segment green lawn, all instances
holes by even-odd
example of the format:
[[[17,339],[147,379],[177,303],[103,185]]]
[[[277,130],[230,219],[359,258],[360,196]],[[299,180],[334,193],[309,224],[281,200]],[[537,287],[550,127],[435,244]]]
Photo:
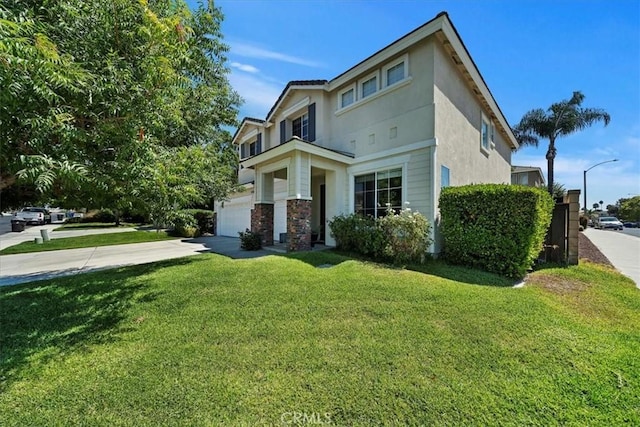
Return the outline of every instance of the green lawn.
[[[8,247],[0,251],[0,255],[37,252],[102,246],[148,242],[163,240],[174,239],[175,237],[170,236],[165,232],[132,231],[130,232],[120,232],[81,236],[62,238],[54,238],[49,241],[42,244],[37,244],[32,241],[24,242],[17,245]]]
[[[118,227],[113,223],[91,222],[89,223],[66,223],[54,229],[53,231],[71,230],[86,229],[109,228],[131,227],[135,227],[141,225],[139,224],[121,223]]]
[[[0,419],[3,425],[244,425],[283,425],[298,420],[330,422],[336,425],[640,425],[640,292],[628,278],[593,264],[535,272],[527,286],[514,290],[504,278],[434,262],[418,272],[360,262],[328,252],[234,260],[211,254],[0,289]],[[321,264],[334,264],[329,268],[316,268]]]

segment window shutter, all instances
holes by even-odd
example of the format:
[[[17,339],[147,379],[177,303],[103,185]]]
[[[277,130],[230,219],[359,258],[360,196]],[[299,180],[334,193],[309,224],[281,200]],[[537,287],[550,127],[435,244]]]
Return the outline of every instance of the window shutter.
[[[256,154],[258,154],[262,152],[262,133],[260,133],[257,135],[256,148]]]
[[[317,104],[313,103],[308,106],[308,127],[309,125],[308,135],[309,141],[313,142],[316,138],[316,105]]]
[[[245,144],[241,144],[240,146],[241,150],[240,158],[242,159],[246,158],[246,146]]]
[[[286,133],[285,135],[286,129],[286,120],[284,120],[280,122],[280,143],[283,144],[286,140]]]

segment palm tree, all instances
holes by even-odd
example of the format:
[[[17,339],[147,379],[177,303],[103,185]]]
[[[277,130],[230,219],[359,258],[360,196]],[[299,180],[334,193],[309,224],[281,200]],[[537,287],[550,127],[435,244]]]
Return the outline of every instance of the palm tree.
[[[580,107],[585,96],[577,90],[569,100],[565,100],[552,104],[546,111],[540,108],[531,110],[524,115],[519,123],[512,129],[521,147],[528,145],[538,146],[540,138],[550,140],[546,156],[548,167],[548,192],[553,195],[554,179],[554,161],[557,151],[554,143],[558,137],[566,136],[588,127],[599,121],[604,122],[605,127],[611,121],[608,113],[601,109]]]

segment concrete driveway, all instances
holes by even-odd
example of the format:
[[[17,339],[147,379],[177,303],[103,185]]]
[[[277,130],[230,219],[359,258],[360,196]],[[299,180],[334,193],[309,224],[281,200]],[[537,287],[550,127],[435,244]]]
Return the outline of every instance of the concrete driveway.
[[[583,232],[591,241],[611,262],[620,272],[633,280],[640,289],[640,237],[612,230],[600,230],[592,228],[588,228]]]
[[[262,250],[258,251],[244,251],[240,249],[240,242],[238,238],[211,236],[205,236],[194,239],[180,239],[141,243],[31,253],[0,256],[0,286],[16,284],[99,270],[147,263],[183,257],[202,253],[213,252],[234,258],[252,258],[273,254],[273,251]],[[126,232],[136,230],[131,228],[57,231],[50,231],[59,226],[54,224],[29,228],[23,232],[0,236],[0,249],[25,241],[31,241],[40,235],[40,230],[47,229],[52,239],[73,236],[119,232]]]

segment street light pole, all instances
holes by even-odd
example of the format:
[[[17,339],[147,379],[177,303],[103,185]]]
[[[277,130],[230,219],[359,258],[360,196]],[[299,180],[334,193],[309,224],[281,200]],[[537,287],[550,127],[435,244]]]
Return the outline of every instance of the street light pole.
[[[583,171],[583,194],[583,198],[584,203],[583,210],[585,216],[587,212],[587,182],[586,175],[587,177],[587,172],[595,167],[606,163],[619,161],[617,160],[619,159],[614,159],[610,160],[604,161],[594,165]]]

